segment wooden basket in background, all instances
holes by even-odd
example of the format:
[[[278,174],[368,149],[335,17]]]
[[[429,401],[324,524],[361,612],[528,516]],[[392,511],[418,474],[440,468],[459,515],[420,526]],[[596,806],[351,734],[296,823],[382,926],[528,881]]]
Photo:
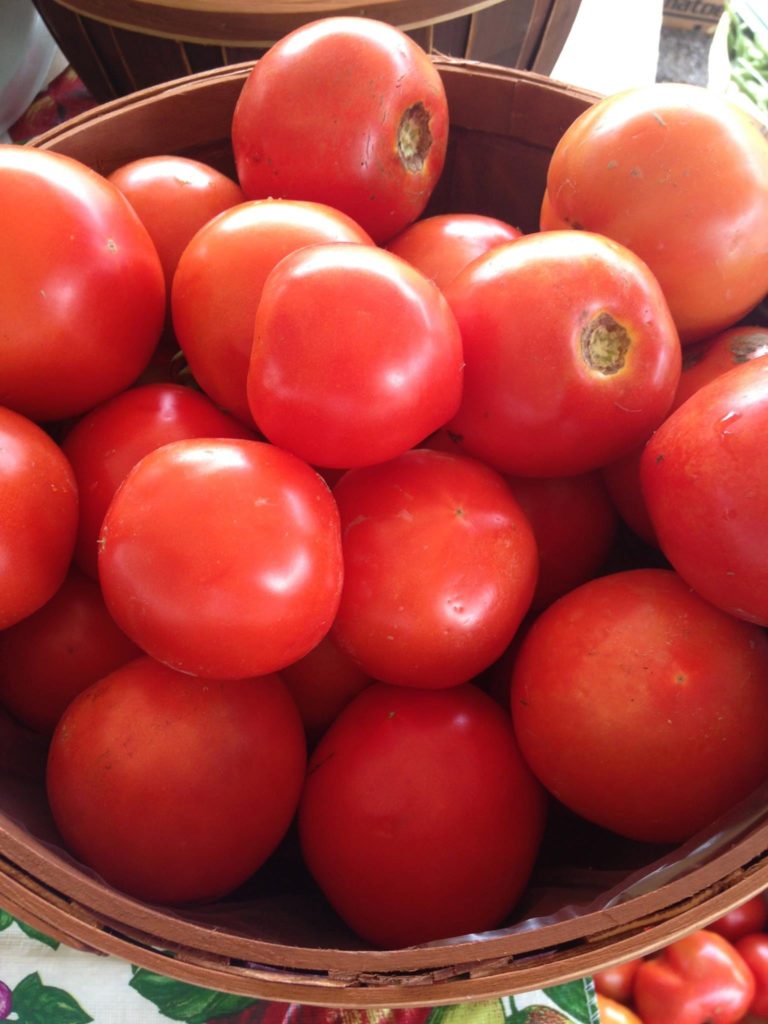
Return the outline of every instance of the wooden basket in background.
[[[704,837],[676,849],[658,850],[566,822],[549,837],[547,853],[511,926],[486,935],[402,950],[384,951],[367,948],[347,932],[292,862],[277,857],[230,901],[217,907],[177,910],[149,906],[114,891],[63,853],[48,812],[34,750],[28,759],[0,734],[0,906],[66,943],[117,955],[135,964],[208,987],[260,998],[343,1007],[381,1007],[452,1003],[536,989],[584,976],[618,961],[645,954],[717,918],[733,906],[768,887],[768,814],[763,796],[732,812],[718,843]],[[535,230],[550,152],[566,127],[596,98],[591,94],[524,71],[437,58],[451,109],[451,137],[446,169],[430,209],[486,213],[501,217],[527,230]],[[229,131],[234,105],[251,64],[210,71],[150,89],[97,108],[39,137],[33,144],[73,156],[105,174],[133,157],[172,152],[193,156],[232,173]],[[2,773],[4,750],[17,774]],[[640,884],[627,885],[652,867],[655,871]]]
[[[550,74],[569,33],[581,0],[370,0],[333,0],[329,3],[316,0],[33,0],[58,45],[91,92],[101,102],[178,77],[258,58],[272,43],[299,25],[320,17],[345,14],[374,17],[405,29],[426,51]]]

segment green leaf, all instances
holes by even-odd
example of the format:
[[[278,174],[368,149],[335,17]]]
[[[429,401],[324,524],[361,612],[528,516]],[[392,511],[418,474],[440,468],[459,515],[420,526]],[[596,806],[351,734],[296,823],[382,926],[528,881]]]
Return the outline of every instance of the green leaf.
[[[19,1024],[87,1024],[93,1020],[69,993],[61,989],[43,984],[40,975],[36,972],[27,976],[14,988],[12,993],[13,1009],[17,1016]]]
[[[139,968],[134,970],[133,976],[129,983],[140,995],[152,1002],[163,1015],[186,1024],[203,1024],[216,1017],[239,1012],[259,1001],[255,999],[208,990],[166,977],[144,969]]]
[[[0,931],[4,930],[10,926],[15,920],[11,915],[4,910],[0,909]]]
[[[551,1001],[579,1024],[596,1024],[599,1020],[593,983],[591,978],[586,978],[546,989],[546,994]]]
[[[51,937],[44,934],[21,920],[17,919],[17,923],[20,929],[29,937],[47,945],[54,950],[59,948],[60,943]]]

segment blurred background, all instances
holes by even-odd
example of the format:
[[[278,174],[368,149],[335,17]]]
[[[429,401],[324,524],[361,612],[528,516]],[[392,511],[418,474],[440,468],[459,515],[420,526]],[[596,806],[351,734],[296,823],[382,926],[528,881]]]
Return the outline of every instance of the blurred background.
[[[0,137],[20,142],[91,106],[161,81],[259,56],[273,40],[310,16],[301,14],[301,4],[258,3],[239,5],[237,17],[227,0],[196,0],[195,4],[163,4],[150,0],[124,4],[117,0],[34,0],[4,0],[0,5]],[[705,0],[502,0],[467,12],[466,0],[413,0],[413,18],[418,10],[421,22],[402,26],[427,49],[454,56],[528,69],[602,94],[656,81],[681,81],[723,89],[730,87],[729,23],[746,8],[768,8],[765,0],[734,0],[729,4]],[[387,19],[388,0],[366,5],[366,13]],[[766,79],[755,84],[768,95]]]

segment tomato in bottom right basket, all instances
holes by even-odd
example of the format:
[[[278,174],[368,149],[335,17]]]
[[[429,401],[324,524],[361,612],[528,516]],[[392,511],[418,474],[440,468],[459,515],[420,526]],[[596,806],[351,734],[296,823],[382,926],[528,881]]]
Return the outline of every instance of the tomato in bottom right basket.
[[[534,622],[522,645],[512,671],[511,706],[518,743],[533,772],[554,796],[582,817],[629,838],[660,843],[680,842],[711,823],[768,778],[768,746],[765,742],[765,723],[768,718],[768,639],[762,629],[729,616],[700,598],[673,572],[662,568],[624,571],[590,581],[555,602]]]

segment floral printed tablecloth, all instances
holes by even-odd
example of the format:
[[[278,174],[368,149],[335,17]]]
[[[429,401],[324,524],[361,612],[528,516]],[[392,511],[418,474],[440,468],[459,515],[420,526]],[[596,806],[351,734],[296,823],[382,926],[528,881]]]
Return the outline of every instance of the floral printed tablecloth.
[[[118,958],[79,951],[58,943],[0,909],[0,1019],[25,1024],[161,1024],[174,1020],[183,1024],[400,1024],[599,1024],[592,981],[588,979],[516,996],[445,1007],[383,1010],[341,1010],[265,1001],[203,989],[134,966]]]

